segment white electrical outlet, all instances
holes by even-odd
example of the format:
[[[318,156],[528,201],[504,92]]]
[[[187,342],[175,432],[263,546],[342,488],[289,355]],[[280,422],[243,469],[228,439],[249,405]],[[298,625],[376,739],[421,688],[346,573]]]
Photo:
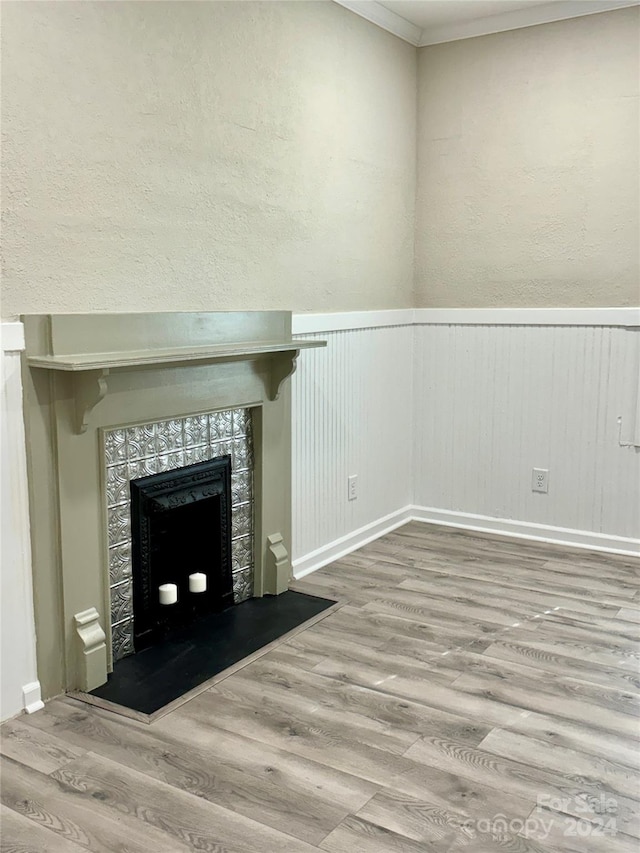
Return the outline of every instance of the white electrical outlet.
[[[350,475],[348,478],[348,501],[357,500],[357,475]]]
[[[548,479],[549,473],[548,469],[532,468],[532,492],[548,493]]]

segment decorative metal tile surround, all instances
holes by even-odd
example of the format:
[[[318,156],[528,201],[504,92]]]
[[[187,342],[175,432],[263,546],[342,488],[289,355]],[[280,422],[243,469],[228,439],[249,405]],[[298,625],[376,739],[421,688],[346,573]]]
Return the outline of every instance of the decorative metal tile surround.
[[[134,653],[133,628],[130,497],[129,486],[130,480],[230,454],[232,463],[232,563],[234,598],[237,604],[253,595],[253,448],[250,411],[246,409],[235,409],[104,431],[110,596],[113,659],[117,660]]]

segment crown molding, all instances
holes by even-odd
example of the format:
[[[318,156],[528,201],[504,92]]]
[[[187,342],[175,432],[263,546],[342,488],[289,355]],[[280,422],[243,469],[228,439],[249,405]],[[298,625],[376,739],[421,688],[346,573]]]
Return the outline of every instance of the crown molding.
[[[414,46],[419,46],[422,35],[421,28],[408,21],[380,4],[374,0],[335,0],[333,1],[383,29],[395,35]]]
[[[510,11],[472,20],[422,29],[374,0],[332,0],[338,4],[416,47],[421,47],[539,25],[639,5],[640,0],[556,0],[536,6]]]
[[[638,5],[640,0],[557,0],[539,6],[527,7],[521,9],[448,25],[426,28],[422,32],[417,46],[422,47],[534,26]]]

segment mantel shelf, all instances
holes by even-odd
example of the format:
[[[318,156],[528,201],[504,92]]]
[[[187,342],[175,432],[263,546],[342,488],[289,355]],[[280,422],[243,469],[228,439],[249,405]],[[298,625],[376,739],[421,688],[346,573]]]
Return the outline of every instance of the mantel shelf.
[[[217,361],[246,360],[265,355],[283,353],[297,353],[299,350],[326,346],[326,341],[318,340],[295,340],[291,341],[259,342],[237,342],[213,345],[92,353],[85,353],[58,355],[29,355],[27,361],[30,367],[67,372],[108,371],[112,369],[155,367],[169,367],[183,363],[212,363]]]
[[[268,376],[265,380],[265,388],[268,399],[273,401],[278,399],[282,384],[295,370],[300,350],[327,346],[324,340],[287,340],[280,341],[237,342],[166,348],[151,348],[139,350],[122,350],[107,352],[88,352],[59,355],[27,355],[27,363],[32,368],[68,373],[73,377],[75,404],[75,431],[79,434],[86,432],[90,415],[95,406],[108,394],[108,376],[114,370],[141,370],[153,368],[159,369],[182,366],[212,365],[218,363],[261,359],[267,357],[271,363]]]

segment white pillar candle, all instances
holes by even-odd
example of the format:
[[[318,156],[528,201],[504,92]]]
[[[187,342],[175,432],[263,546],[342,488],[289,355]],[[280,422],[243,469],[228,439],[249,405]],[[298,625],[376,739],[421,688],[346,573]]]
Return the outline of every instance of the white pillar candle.
[[[178,598],[177,589],[177,585],[172,583],[167,583],[159,586],[159,600],[161,605],[168,605],[175,604]]]
[[[203,573],[194,573],[189,575],[189,591],[192,593],[202,593],[206,591],[207,587],[207,576]]]

